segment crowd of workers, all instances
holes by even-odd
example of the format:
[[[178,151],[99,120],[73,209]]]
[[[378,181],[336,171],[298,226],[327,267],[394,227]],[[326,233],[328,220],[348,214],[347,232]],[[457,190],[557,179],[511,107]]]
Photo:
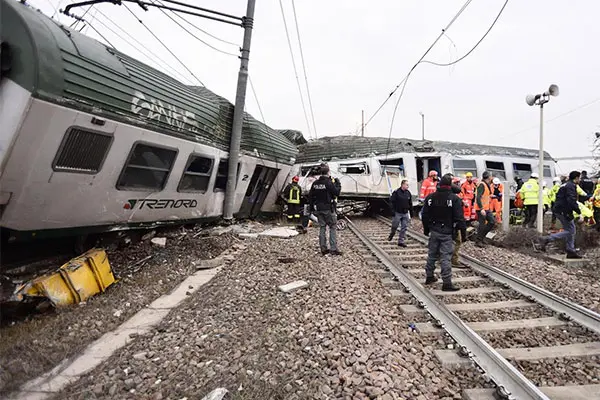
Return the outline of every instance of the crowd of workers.
[[[502,222],[502,211],[504,188],[500,179],[485,171],[478,183],[470,172],[466,173],[463,181],[449,173],[439,178],[437,171],[432,170],[422,184],[418,198],[423,205],[420,215],[425,235],[429,237],[425,285],[437,282],[434,272],[436,262],[440,260],[443,292],[460,290],[452,282],[452,267],[459,268],[458,253],[461,244],[467,240],[467,228],[472,221],[478,220],[478,226],[474,241],[477,247],[484,247],[486,237],[496,224]],[[581,258],[575,247],[576,219],[594,226],[600,230],[600,181],[596,184],[587,176],[587,172],[572,171],[568,177],[554,178],[552,189],[543,184],[543,205],[538,205],[539,175],[533,172],[525,183],[518,176],[515,180],[517,187],[514,205],[524,209],[525,218],[522,224],[526,227],[534,227],[539,209],[543,212],[552,211],[551,230],[556,230],[556,220],[560,221],[562,229],[550,235],[539,237],[539,246],[544,252],[548,243],[558,240],[565,240],[567,258]],[[305,234],[310,216],[315,215],[320,228],[319,243],[322,254],[342,255],[337,246],[336,227],[337,223],[336,204],[341,191],[340,180],[330,177],[328,165],[320,164],[320,178],[313,183],[307,196],[303,196],[296,175],[283,192],[283,198],[288,204],[287,216],[290,221],[299,222],[301,231]],[[406,247],[406,234],[413,212],[413,203],[407,180],[402,180],[400,187],[391,194],[390,203],[394,215],[388,240],[391,241],[398,231],[398,246]],[[326,234],[329,227],[329,248]]]

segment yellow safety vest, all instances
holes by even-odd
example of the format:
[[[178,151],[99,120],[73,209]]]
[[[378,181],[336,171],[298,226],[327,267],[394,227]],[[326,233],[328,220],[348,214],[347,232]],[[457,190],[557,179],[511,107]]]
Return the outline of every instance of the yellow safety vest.
[[[549,206],[551,203],[551,193],[549,189],[545,188],[543,190],[543,204]]]
[[[531,178],[521,187],[520,191],[524,206],[531,205],[538,205],[538,199],[539,185],[536,179]]]
[[[556,197],[557,193],[560,188],[561,185],[560,184],[556,184],[551,188],[550,193],[550,200],[553,204],[556,200]]]
[[[595,189],[593,196],[593,207],[598,208],[600,208],[600,183],[598,183]]]
[[[577,202],[579,206],[581,215],[582,216],[585,218],[592,218],[593,216],[593,211],[584,204],[580,202]],[[575,211],[573,213],[575,218],[579,217],[579,213],[578,215]]]
[[[300,195],[301,191],[300,187],[296,185],[292,185],[290,191],[288,200],[288,204],[300,204]]]

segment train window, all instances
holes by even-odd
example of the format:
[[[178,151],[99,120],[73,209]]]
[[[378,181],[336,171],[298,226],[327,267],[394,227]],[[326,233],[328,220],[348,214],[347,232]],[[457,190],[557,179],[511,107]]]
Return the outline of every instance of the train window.
[[[192,154],[189,159],[187,166],[182,176],[178,189],[179,192],[205,192],[207,191],[213,167],[214,159]]]
[[[497,177],[501,180],[506,180],[506,174],[504,164],[503,162],[499,162],[487,161],[485,162],[486,166],[486,169],[491,173],[493,177]]]
[[[107,155],[113,139],[112,135],[106,133],[86,130],[79,128],[71,127],[67,131],[60,146],[53,163],[53,169],[57,171],[79,173],[89,173],[94,174],[99,172]]]
[[[133,149],[117,183],[117,190],[151,190],[159,191],[163,189],[175,160],[177,155],[177,151],[170,149],[158,147],[142,143],[135,143]]]
[[[305,177],[308,176],[319,176],[320,174],[320,167],[319,165],[316,165],[312,166],[307,166],[301,167],[301,175]]]
[[[216,179],[213,190],[216,192],[225,191],[227,186],[227,179],[229,164],[229,159],[221,159],[218,166]],[[237,177],[239,178],[240,171],[241,167],[241,163],[238,163],[237,170]],[[237,179],[236,181],[236,187],[237,185]]]
[[[400,174],[404,176],[405,174],[405,168],[403,160],[403,158],[397,158],[393,159],[382,159],[378,160],[380,164],[381,168],[381,173],[383,177],[384,173],[384,170],[395,170],[397,167],[400,173]]]
[[[339,173],[347,174],[368,175],[369,171],[368,167],[366,163],[357,163],[353,164],[343,164],[339,165],[338,170]]]
[[[459,176],[464,176],[467,172],[471,172],[474,176],[478,176],[476,160],[454,159],[453,162],[454,175]]]
[[[544,165],[543,175],[547,178],[552,178],[551,167],[547,165]]]
[[[514,177],[519,177],[523,179],[528,179],[532,173],[532,169],[530,164],[517,163],[513,163],[513,169]]]

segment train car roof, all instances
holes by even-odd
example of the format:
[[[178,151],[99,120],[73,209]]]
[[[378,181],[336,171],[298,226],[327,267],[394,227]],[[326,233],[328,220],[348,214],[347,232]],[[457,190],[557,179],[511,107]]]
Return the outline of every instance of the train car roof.
[[[363,137],[344,135],[343,136],[325,137],[310,141],[305,144],[299,146],[300,153],[297,158],[297,163],[308,163],[322,161],[327,161],[374,156],[382,156],[400,153],[419,153],[442,152],[449,153],[457,156],[486,155],[532,158],[538,158],[538,150],[486,145],[441,141],[415,140],[403,138],[390,138],[388,146],[388,137]],[[546,158],[551,161],[551,156],[545,151]]]
[[[209,145],[228,151],[234,106],[224,98],[203,87],[188,86],[165,74],[133,58],[65,26],[34,9],[15,0],[0,0],[3,47],[8,44],[11,56],[9,61],[3,53],[3,59],[10,62],[11,67],[6,76],[32,93],[35,97],[67,107],[77,109],[170,135]],[[274,130],[245,112],[241,144],[242,152],[291,165],[298,152],[294,140],[297,136]]]

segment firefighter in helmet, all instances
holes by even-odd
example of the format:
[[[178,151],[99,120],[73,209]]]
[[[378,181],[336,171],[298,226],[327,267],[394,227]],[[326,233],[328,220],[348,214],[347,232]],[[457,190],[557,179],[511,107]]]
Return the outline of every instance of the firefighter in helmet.
[[[302,211],[301,200],[302,194],[302,190],[299,184],[299,176],[294,176],[291,183],[286,186],[283,193],[283,198],[287,204],[287,218],[288,222],[299,222],[301,217]]]

